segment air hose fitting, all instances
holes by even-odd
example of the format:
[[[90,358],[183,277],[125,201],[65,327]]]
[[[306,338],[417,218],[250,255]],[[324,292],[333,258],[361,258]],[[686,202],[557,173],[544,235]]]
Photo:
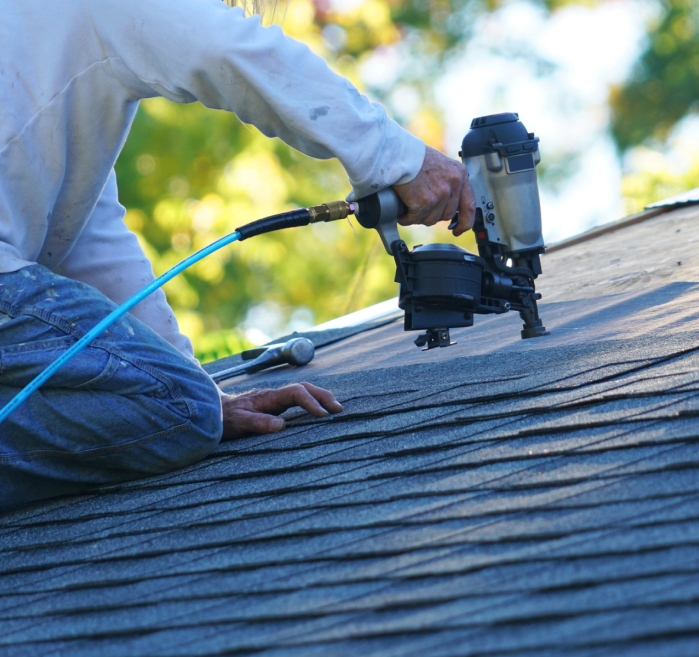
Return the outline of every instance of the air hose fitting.
[[[310,216],[310,223],[327,222],[347,218],[350,214],[354,214],[355,207],[354,203],[348,203],[344,200],[340,201],[336,201],[308,208]]]
[[[264,218],[250,223],[236,229],[240,236],[240,241],[259,235],[287,228],[305,226],[311,223],[326,222],[343,219],[354,212],[354,205],[343,201],[336,201],[312,207],[298,209]]]

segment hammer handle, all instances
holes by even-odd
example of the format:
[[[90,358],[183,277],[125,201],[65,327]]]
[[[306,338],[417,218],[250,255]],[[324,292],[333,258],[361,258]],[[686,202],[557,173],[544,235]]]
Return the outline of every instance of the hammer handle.
[[[273,348],[268,350],[253,360],[227,369],[212,375],[212,379],[217,383],[231,377],[243,374],[250,374],[284,362],[281,353],[281,348]]]

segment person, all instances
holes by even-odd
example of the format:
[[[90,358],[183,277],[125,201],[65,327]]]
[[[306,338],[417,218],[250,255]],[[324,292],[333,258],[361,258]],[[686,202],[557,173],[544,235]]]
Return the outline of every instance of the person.
[[[209,108],[229,111],[270,137],[279,137],[292,147],[316,158],[339,158],[352,184],[351,200],[392,185],[410,211],[400,222],[433,225],[460,212],[456,236],[471,228],[475,205],[465,168],[409,134],[304,45],[284,35],[280,26],[265,27],[259,17],[216,0],[0,0],[0,219],[0,406],[9,400],[95,324],[154,278],[152,267],[125,223],[113,168],[141,99],[162,96],[180,104],[199,101]],[[223,440],[283,429],[282,412],[297,404],[318,418],[342,410],[332,393],[307,383],[233,396],[223,395],[194,358],[191,343],[180,331],[162,290],[140,303],[53,377],[0,425],[0,507],[81,491],[87,487],[168,472],[203,459]]]

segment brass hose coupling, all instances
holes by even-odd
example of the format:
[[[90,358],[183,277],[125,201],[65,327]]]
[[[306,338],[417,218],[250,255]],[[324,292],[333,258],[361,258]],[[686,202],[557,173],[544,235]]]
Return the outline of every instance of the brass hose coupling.
[[[328,203],[308,208],[310,219],[310,223],[327,222],[343,219],[354,213],[355,205],[342,200]]]

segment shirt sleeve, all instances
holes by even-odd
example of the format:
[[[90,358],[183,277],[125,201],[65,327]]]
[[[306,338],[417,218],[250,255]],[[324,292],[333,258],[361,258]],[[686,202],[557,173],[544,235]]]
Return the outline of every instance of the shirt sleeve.
[[[124,223],[125,208],[119,203],[116,176],[113,169],[101,196],[86,225],[66,259],[56,268],[56,272],[69,278],[83,282],[96,288],[118,306],[155,279],[155,275],[150,262],[144,253],[136,237]],[[129,311],[191,360],[195,360],[191,341],[179,331],[177,320],[161,288],[148,297]]]
[[[280,138],[293,147],[311,156],[323,159],[337,156],[347,172],[353,188],[350,198],[359,198],[380,189],[412,180],[421,169],[426,145],[390,119],[381,104],[371,102],[346,79],[334,73],[323,59],[314,54],[304,45],[285,35],[279,26],[264,27],[257,16],[247,17],[240,8],[229,9],[221,0],[85,0],[95,32],[113,73],[127,89],[133,100],[161,95],[179,103],[199,101],[207,107],[234,112],[243,122],[253,124],[265,135]]]

